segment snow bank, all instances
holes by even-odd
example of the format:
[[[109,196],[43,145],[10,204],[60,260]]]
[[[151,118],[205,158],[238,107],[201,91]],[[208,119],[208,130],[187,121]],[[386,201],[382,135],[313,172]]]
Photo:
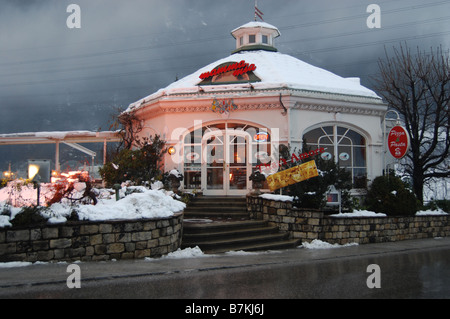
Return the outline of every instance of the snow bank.
[[[168,254],[158,258],[145,257],[144,260],[149,261],[153,261],[163,259],[178,259],[191,258],[206,257],[210,257],[215,255],[208,255],[204,254],[202,250],[197,246],[196,247],[190,248],[190,247],[183,249],[179,249],[173,252],[168,253]]]
[[[329,216],[334,217],[345,217],[349,218],[360,217],[386,217],[387,215],[383,213],[376,213],[371,211],[363,210],[354,210],[354,211],[350,213],[346,213],[332,214]]]
[[[333,214],[329,216],[332,217],[347,218],[358,217],[386,217],[387,215],[383,213],[376,213],[371,211],[363,210],[355,210],[351,213],[345,213]],[[414,215],[419,216],[426,216],[447,215],[449,214],[445,212],[441,209],[437,209],[439,210],[433,210],[419,211]]]
[[[326,242],[320,241],[322,240],[315,239],[309,243],[305,242],[300,245],[299,248],[314,249],[324,249],[337,248],[354,246],[358,246],[358,243],[350,243],[343,245],[335,244],[331,244]]]
[[[42,209],[41,215],[48,219],[48,223],[65,223],[74,209],[78,214],[80,220],[100,221],[105,220],[131,220],[147,218],[164,218],[172,216],[174,213],[181,212],[186,206],[186,204],[171,197],[164,190],[148,189],[141,187],[133,189],[137,192],[125,196],[126,188],[121,188],[120,193],[121,199],[117,202],[114,195],[107,198],[99,198],[97,205],[77,205],[73,206],[68,203],[56,203],[46,208]],[[6,201],[0,201],[0,212],[6,209],[11,210],[11,216],[0,215],[0,227],[6,227],[11,226],[11,220],[20,212],[21,208],[6,205]]]
[[[196,247],[190,248],[190,247],[182,249],[179,248],[178,250],[170,253],[159,258],[144,257],[146,261],[151,261],[163,259],[180,259],[189,258],[210,257],[214,257],[219,256],[214,254],[205,254],[197,245]],[[224,253],[225,255],[232,256],[241,256],[256,255],[281,252],[279,251],[268,250],[266,251],[245,251],[242,250],[238,251],[229,251]]]
[[[416,214],[416,216],[428,216],[435,215],[433,216],[440,215],[447,215],[449,214],[445,212],[440,208],[436,210],[418,211]]]
[[[76,208],[79,218],[83,220],[99,221],[103,220],[124,219],[128,219],[130,220],[144,218],[160,218],[169,217],[178,212],[182,211],[186,206],[185,204],[179,201],[175,200],[171,197],[166,195],[164,191],[156,190],[147,190],[142,193],[133,193],[118,201],[114,199],[102,200],[96,205],[78,205]]]
[[[267,194],[260,194],[259,197],[270,200],[281,201],[293,201],[294,197],[290,196],[283,195]]]
[[[0,268],[9,268],[22,267],[26,267],[32,265],[32,263],[30,262],[15,261],[13,262],[6,262],[0,263]]]

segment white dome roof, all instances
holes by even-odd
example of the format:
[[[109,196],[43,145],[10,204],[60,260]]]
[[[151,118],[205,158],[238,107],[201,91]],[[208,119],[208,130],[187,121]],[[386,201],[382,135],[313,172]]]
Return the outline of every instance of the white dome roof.
[[[218,66],[228,62],[239,62],[243,60],[247,63],[254,64],[257,68],[252,72],[262,81],[250,83],[254,90],[263,89],[290,89],[341,95],[346,95],[380,100],[377,103],[381,102],[381,98],[373,91],[361,85],[353,78],[343,78],[333,73],[306,63],[298,59],[288,55],[276,52],[262,51],[243,51],[229,56],[225,58],[212,63],[156,92],[130,105],[129,110],[139,106],[146,102],[167,95],[197,93],[200,91],[199,83],[203,80],[199,79],[201,74],[212,70]],[[248,83],[239,83],[235,84],[227,84],[201,85],[201,91],[205,92],[226,91],[238,91],[249,90],[250,87]]]

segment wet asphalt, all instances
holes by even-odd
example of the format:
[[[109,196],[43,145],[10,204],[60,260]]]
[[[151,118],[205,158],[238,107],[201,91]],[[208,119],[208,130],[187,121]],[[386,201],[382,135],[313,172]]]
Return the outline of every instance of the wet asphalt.
[[[162,258],[97,262],[80,262],[78,274],[69,270],[70,263],[38,263],[22,267],[0,268],[0,299],[16,298],[39,299],[46,298],[69,299],[74,298],[113,299],[175,299],[198,300],[225,299],[242,300],[275,299],[342,299],[405,298],[450,299],[450,238],[431,238],[419,240],[412,240],[325,249],[309,249],[303,248],[242,254],[230,254],[206,255],[188,258]],[[68,283],[74,282],[75,275],[79,275],[81,288],[69,288]]]

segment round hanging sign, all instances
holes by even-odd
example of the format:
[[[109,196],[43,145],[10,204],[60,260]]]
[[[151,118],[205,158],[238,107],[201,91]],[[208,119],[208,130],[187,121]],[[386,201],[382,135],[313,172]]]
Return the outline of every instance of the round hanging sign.
[[[394,158],[399,159],[403,158],[406,154],[408,150],[409,146],[409,136],[406,130],[401,126],[394,126],[390,131],[388,137],[388,147],[389,151]]]

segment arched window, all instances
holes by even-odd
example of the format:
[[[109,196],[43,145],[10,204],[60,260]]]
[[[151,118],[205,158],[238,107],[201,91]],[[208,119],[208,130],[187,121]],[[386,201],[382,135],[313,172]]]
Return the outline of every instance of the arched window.
[[[325,159],[334,160],[341,168],[345,168],[351,171],[352,175],[353,183],[354,188],[365,188],[366,186],[367,167],[366,152],[366,140],[364,136],[349,128],[335,124],[336,125],[325,125],[312,129],[304,134],[304,138],[308,146],[316,148],[324,147],[325,151],[321,156]]]

